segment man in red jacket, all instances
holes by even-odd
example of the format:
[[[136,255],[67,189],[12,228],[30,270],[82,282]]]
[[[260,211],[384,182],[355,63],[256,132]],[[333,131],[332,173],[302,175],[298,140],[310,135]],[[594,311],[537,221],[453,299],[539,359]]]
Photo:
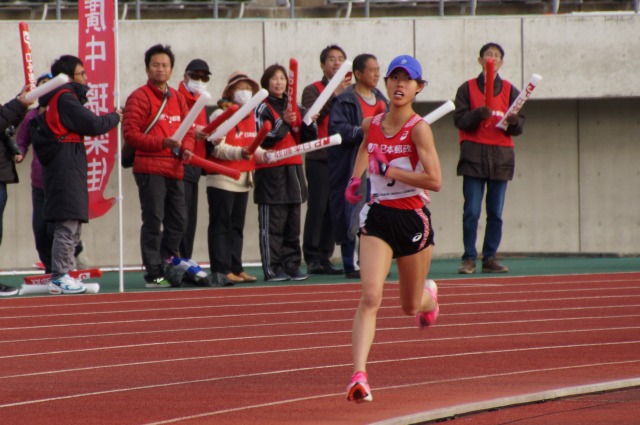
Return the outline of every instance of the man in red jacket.
[[[169,46],[158,45],[153,46],[145,52],[145,63],[148,80],[146,84],[133,91],[126,101],[124,112],[123,131],[124,140],[136,150],[133,168],[134,176],[138,187],[142,213],[142,222],[140,238],[142,259],[146,272],[144,277],[148,288],[179,286],[182,282],[174,282],[164,278],[170,257],[179,256],[179,247],[183,237],[186,217],[183,177],[184,173],[183,160],[187,162],[193,154],[194,144],[194,132],[191,128],[182,140],[176,140],[172,138],[189,111],[186,101],[183,95],[168,85],[173,69],[175,58]]]

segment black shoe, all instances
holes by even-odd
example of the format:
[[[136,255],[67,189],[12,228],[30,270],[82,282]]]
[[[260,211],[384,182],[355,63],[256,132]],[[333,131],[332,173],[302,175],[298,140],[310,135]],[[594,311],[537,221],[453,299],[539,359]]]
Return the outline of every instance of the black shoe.
[[[360,272],[359,270],[355,270],[350,272],[345,273],[346,278],[351,279],[360,279]]]
[[[343,269],[336,268],[331,262],[327,261],[328,262],[324,263],[323,262],[324,274],[331,275],[338,275],[344,273]]]
[[[307,273],[310,274],[325,274],[326,272],[325,267],[316,262],[312,262],[307,265]]]
[[[279,272],[274,276],[270,278],[268,278],[264,279],[268,282],[278,282],[291,280],[291,276],[283,272]]]
[[[308,279],[309,277],[308,275],[304,273],[299,270],[289,274],[292,281],[300,281]]]
[[[18,294],[19,290],[16,288],[6,285],[0,283],[0,296],[12,296]]]

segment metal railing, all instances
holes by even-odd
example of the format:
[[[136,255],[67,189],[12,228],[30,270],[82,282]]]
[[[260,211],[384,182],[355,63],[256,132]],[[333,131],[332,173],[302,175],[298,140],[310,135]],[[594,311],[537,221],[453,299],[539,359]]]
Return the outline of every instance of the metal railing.
[[[604,0],[530,0],[325,0],[327,4],[338,6],[337,16],[343,9],[346,18],[350,18],[353,6],[362,6],[364,17],[369,18],[373,7],[401,8],[414,7],[420,5],[429,5],[438,8],[438,16],[444,16],[446,7],[458,6],[464,8],[464,12],[472,16],[476,15],[478,8],[501,6],[540,6],[545,8],[545,13],[558,14],[562,6],[566,9],[570,6],[574,6],[579,9],[592,4],[620,4],[619,10],[627,10],[631,6],[636,15],[640,11],[640,0],[612,0],[608,2]],[[219,10],[225,9],[229,18],[232,10],[237,11],[236,18],[244,18],[245,5],[251,5],[255,0],[191,0],[187,1],[175,0],[120,0],[119,4],[122,12],[121,19],[125,19],[132,8],[137,21],[143,18],[143,10],[157,10],[161,11],[205,9],[210,11],[210,16],[215,19],[219,19]],[[0,9],[23,10],[30,10],[32,20],[40,11],[42,20],[47,19],[50,11],[55,9],[55,19],[62,20],[63,10],[78,9],[78,1],[55,0],[47,1],[28,0],[18,1],[0,0]],[[287,6],[289,18],[294,19],[296,14],[296,5],[295,0],[274,0],[273,7],[281,9]]]

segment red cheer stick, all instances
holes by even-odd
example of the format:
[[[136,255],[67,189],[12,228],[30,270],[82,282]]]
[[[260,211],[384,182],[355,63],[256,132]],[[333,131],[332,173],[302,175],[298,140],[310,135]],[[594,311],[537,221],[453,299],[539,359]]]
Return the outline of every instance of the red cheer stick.
[[[208,173],[217,174],[222,174],[234,179],[237,180],[240,178],[240,171],[224,166],[197,156],[193,155],[187,164],[201,168]]]
[[[24,71],[25,84],[29,86],[27,91],[33,90],[36,86],[36,80],[34,72],[31,48],[30,45],[30,39],[28,23],[20,21],[19,26],[22,54],[23,67]]]
[[[486,60],[486,67],[485,90],[485,106],[489,108],[490,110],[494,111],[494,90],[495,70],[493,57]]]
[[[288,96],[287,111],[290,112],[297,110],[297,95],[298,67],[298,63],[296,59],[292,58],[291,57],[289,65],[288,86]]]
[[[228,119],[236,112],[239,110],[240,106],[236,104],[232,104],[221,114],[204,128],[203,131],[206,134],[210,134],[214,131],[224,122]]]
[[[248,148],[248,152],[250,155],[254,154],[257,149],[265,139],[267,135],[272,129],[272,125],[270,121],[265,121],[262,127],[258,133],[256,137],[252,143]]]

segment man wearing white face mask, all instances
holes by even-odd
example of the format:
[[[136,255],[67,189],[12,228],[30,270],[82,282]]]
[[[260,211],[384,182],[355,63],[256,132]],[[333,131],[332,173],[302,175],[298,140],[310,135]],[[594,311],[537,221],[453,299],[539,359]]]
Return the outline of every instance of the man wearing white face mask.
[[[180,245],[180,256],[191,259],[192,255],[197,223],[198,185],[202,172],[201,168],[184,165],[184,176],[185,202],[187,214],[183,239]],[[201,92],[205,91],[211,75],[208,65],[203,59],[193,59],[186,67],[183,79],[179,86],[178,90],[186,99],[188,107],[191,109],[196,102]],[[202,158],[206,157],[206,137],[201,131],[207,124],[207,112],[203,109],[194,122],[195,148],[193,154]]]
[[[253,184],[252,175],[256,162],[265,162],[265,151],[259,147],[253,155],[249,155],[247,149],[257,136],[255,117],[250,113],[226,134],[222,142],[216,144],[208,159],[241,172],[240,178],[236,180],[220,174],[207,175],[207,196],[209,207],[208,243],[211,272],[225,275],[228,280],[234,283],[255,283],[257,278],[246,273],[242,265],[243,233],[249,191]],[[245,74],[237,71],[230,76],[222,94],[223,98],[218,104],[226,105],[235,104],[241,106],[248,102],[259,90],[259,84]],[[223,112],[223,106],[211,115],[212,120]]]

